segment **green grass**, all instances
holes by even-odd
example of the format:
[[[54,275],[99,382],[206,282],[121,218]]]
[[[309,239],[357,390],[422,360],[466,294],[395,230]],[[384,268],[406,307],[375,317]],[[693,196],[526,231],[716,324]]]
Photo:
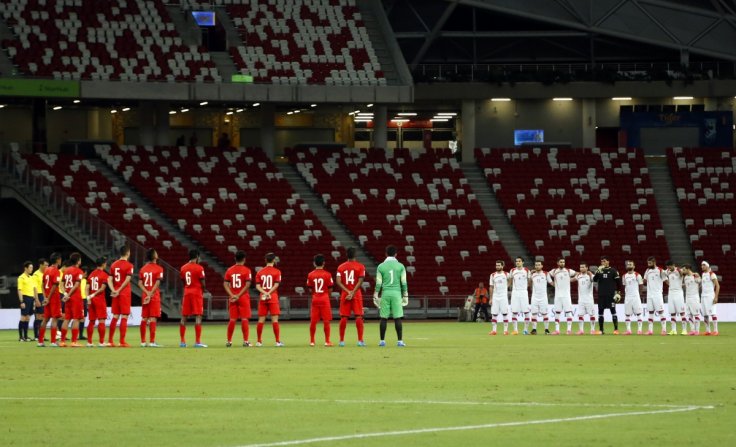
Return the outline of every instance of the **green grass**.
[[[721,337],[566,336],[488,337],[489,324],[408,321],[405,326],[406,349],[397,348],[391,324],[387,348],[377,348],[377,323],[366,325],[367,348],[356,348],[355,328],[350,322],[346,348],[309,347],[307,323],[281,324],[285,348],[274,348],[270,326],[265,327],[265,348],[224,347],[225,324],[209,324],[203,329],[207,350],[178,349],[178,326],[162,326],[158,337],[165,349],[39,349],[30,343],[17,343],[15,331],[0,331],[0,426],[1,445],[75,445],[233,446],[422,429],[477,426],[469,429],[321,441],[309,445],[411,446],[494,445],[580,445],[609,446],[632,445],[736,445],[736,435],[732,425],[736,417],[736,324],[721,324]],[[137,341],[138,328],[130,328],[128,341]],[[621,415],[683,409],[687,412]],[[601,415],[598,419],[568,420]]]

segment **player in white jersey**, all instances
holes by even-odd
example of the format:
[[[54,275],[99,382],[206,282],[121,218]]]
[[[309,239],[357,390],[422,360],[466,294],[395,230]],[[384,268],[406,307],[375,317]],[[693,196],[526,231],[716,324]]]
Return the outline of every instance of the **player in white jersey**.
[[[588,316],[591,325],[590,334],[595,335],[596,314],[593,293],[593,275],[588,269],[587,263],[580,263],[580,269],[576,276],[576,281],[578,285],[578,312],[579,328],[578,335],[584,335],[584,316]]]
[[[508,335],[508,312],[509,304],[508,300],[509,274],[503,270],[505,263],[501,260],[497,260],[495,264],[497,270],[490,275],[489,284],[491,299],[491,308],[492,330],[488,335],[497,335],[497,329],[498,315],[501,313],[504,325],[504,335]]]
[[[626,273],[623,277],[622,281],[624,285],[625,295],[624,301],[625,309],[625,316],[626,330],[625,335],[631,335],[631,321],[632,315],[636,315],[638,323],[637,335],[642,335],[643,320],[642,313],[642,307],[640,291],[643,284],[643,280],[640,274],[635,271],[635,263],[630,260],[626,260]]]
[[[716,313],[716,305],[718,301],[720,286],[717,276],[711,269],[708,261],[702,261],[701,264],[702,273],[701,278],[701,288],[702,312],[706,326],[706,330],[705,335],[718,335],[718,321]],[[713,326],[711,331],[711,322]]]
[[[543,264],[538,259],[535,263],[534,269],[530,276],[532,288],[531,304],[532,326],[531,334],[536,336],[537,330],[537,325],[538,319],[543,319],[545,331],[545,334],[550,334],[549,329],[549,321],[548,298],[547,290],[548,282],[548,273],[543,270]]]
[[[683,286],[685,290],[685,305],[686,311],[690,325],[690,330],[689,335],[699,335],[701,311],[700,290],[700,285],[701,279],[698,273],[693,272],[690,265],[683,265],[682,269],[683,277]]]
[[[572,335],[572,322],[573,312],[571,296],[571,282],[575,280],[576,272],[565,267],[565,262],[564,258],[558,258],[558,266],[549,273],[549,281],[555,288],[554,302],[555,318],[555,335],[560,335],[560,316],[564,312],[567,323],[567,327],[566,331],[567,335]]]
[[[655,258],[650,256],[647,261],[648,267],[643,276],[646,291],[648,320],[649,325],[647,335],[653,335],[654,321],[655,315],[659,317],[661,324],[661,335],[666,335],[666,318],[664,310],[663,293],[663,285],[667,278],[667,274],[664,270],[657,266]]]
[[[679,314],[682,328],[681,335],[687,335],[687,321],[685,311],[685,303],[683,289],[683,274],[673,261],[666,261],[667,272],[668,295],[667,299],[668,303],[668,308],[671,318],[670,322],[672,328],[668,335],[677,335],[676,320]]]
[[[531,280],[531,273],[528,269],[524,267],[524,260],[520,257],[516,257],[515,262],[516,266],[509,273],[512,282],[511,303],[511,309],[513,329],[512,335],[518,335],[518,320],[524,318],[524,329],[523,334],[528,336],[529,332],[530,316],[529,291],[529,287]]]

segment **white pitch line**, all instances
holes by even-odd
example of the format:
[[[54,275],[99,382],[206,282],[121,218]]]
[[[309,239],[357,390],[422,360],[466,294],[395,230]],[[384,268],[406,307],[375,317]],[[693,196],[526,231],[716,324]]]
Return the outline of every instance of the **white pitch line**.
[[[713,409],[713,406],[689,406],[687,407],[661,410],[615,413],[537,420],[496,423],[462,426],[430,428],[394,431],[369,433],[303,439],[299,440],[283,441],[268,443],[242,445],[237,447],[272,447],[297,445],[374,438],[444,432],[478,430],[505,427],[511,427],[560,423],[601,419],[606,418],[648,415],[694,411],[702,409]]]
[[[564,407],[629,408],[656,408],[671,409],[694,408],[714,408],[711,406],[702,406],[698,404],[676,404],[600,403],[560,403],[526,402],[469,401],[414,400],[407,399],[403,400],[367,400],[291,398],[247,397],[222,397],[214,396],[210,397],[182,396],[163,397],[151,396],[127,396],[113,397],[95,396],[45,397],[23,396],[14,397],[10,396],[0,396],[0,401],[160,401],[164,402],[168,401],[179,402],[183,401],[202,402],[212,401],[253,402],[298,403],[309,403],[322,404],[326,403],[356,405],[372,404],[387,405],[435,405],[458,406],[497,406],[520,407]]]

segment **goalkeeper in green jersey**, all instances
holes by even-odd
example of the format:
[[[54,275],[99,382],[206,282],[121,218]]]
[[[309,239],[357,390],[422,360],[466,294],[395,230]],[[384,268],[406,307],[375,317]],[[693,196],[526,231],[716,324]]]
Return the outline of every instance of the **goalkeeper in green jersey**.
[[[380,339],[379,346],[386,347],[385,338],[388,317],[393,317],[398,340],[397,346],[402,347],[406,346],[403,340],[403,328],[402,324],[403,314],[403,307],[408,304],[408,292],[405,266],[396,259],[397,250],[395,246],[391,245],[386,248],[386,259],[377,267],[375,291],[373,297],[374,304],[379,308],[380,322]]]

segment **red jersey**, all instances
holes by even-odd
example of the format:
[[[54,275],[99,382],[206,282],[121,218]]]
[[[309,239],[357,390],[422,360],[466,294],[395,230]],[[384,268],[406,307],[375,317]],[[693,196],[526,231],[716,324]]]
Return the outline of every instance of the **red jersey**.
[[[76,266],[70,266],[65,268],[62,279],[64,286],[64,290],[68,293],[74,287],[75,283],[80,282],[84,277],[84,272]],[[81,300],[82,298],[81,284],[69,297],[76,300]]]
[[[348,261],[343,263],[338,267],[336,275],[341,281],[343,285],[352,291],[355,290],[359,280],[360,279],[365,277],[365,266],[359,262],[355,261]],[[352,296],[357,299],[362,299],[362,291],[359,287]],[[347,294],[344,290],[341,289],[341,298],[345,298]]]
[[[145,288],[150,291],[156,283],[156,281],[163,280],[164,272],[163,267],[155,263],[147,263],[139,270],[139,279],[142,281]],[[151,298],[152,300],[156,300],[160,299],[160,286],[154,292]]]
[[[125,281],[127,277],[131,277],[131,282],[134,271],[134,268],[133,264],[126,260],[121,259],[114,262],[111,266],[110,271],[110,275],[112,278],[113,288],[117,291]],[[127,297],[131,297],[131,285],[130,282],[123,288],[118,291],[118,296]]]
[[[90,295],[100,290],[103,285],[107,283],[109,276],[105,271],[100,269],[95,269],[88,277],[87,282],[89,286],[90,291]],[[102,293],[99,294],[94,297],[100,297],[104,298],[106,296]]]
[[[332,275],[327,271],[323,269],[316,269],[309,273],[307,280],[307,286],[312,289],[312,296],[313,302],[329,302],[329,288],[333,286],[333,282]]]
[[[281,272],[276,268],[272,266],[266,266],[259,271],[256,275],[256,284],[260,284],[264,291],[269,292],[277,284],[281,282]],[[277,291],[273,291],[270,295],[272,299],[278,299],[278,295]]]
[[[237,265],[237,264],[230,267],[226,272],[224,278],[225,282],[228,282],[231,290],[234,295],[239,295],[242,290],[245,289],[247,282],[251,281],[251,272],[249,268],[243,265]]]
[[[49,300],[55,297],[59,298],[59,292],[58,287],[53,296],[49,296],[49,294],[54,285],[59,285],[59,280],[60,274],[58,268],[54,266],[48,266],[44,272],[43,279],[44,294]]]
[[[183,281],[185,286],[184,291],[184,295],[192,294],[201,296],[203,294],[202,281],[205,277],[205,273],[204,268],[199,264],[190,262],[181,267],[180,272],[180,276]]]

